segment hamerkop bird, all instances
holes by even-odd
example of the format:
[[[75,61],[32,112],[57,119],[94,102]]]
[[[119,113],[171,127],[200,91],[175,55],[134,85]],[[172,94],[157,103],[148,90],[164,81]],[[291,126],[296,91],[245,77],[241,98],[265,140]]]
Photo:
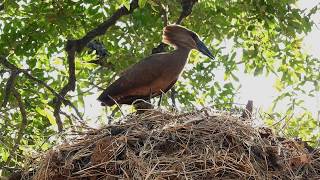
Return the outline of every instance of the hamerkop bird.
[[[175,50],[171,52],[161,53],[154,54],[142,60],[128,69],[114,82],[98,97],[98,100],[102,102],[102,105],[111,106],[116,103],[121,104],[131,104],[138,99],[149,100],[150,98],[162,95],[163,92],[167,92],[176,82],[184,67],[188,59],[189,54],[192,49],[196,49],[213,60],[214,57],[205,45],[199,38],[197,34],[179,25],[168,25],[163,30],[163,42],[175,47]]]

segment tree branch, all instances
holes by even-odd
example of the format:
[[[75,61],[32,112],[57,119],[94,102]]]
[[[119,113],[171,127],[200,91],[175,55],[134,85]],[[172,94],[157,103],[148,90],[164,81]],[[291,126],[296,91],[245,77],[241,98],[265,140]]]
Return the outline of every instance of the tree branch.
[[[67,54],[68,65],[69,67],[68,72],[69,74],[68,83],[60,90],[59,95],[64,98],[69,91],[74,91],[75,89],[76,82],[75,69],[75,56],[76,52],[80,53],[87,44],[96,37],[102,35],[123,16],[132,13],[137,7],[138,9],[138,0],[133,0],[130,4],[130,10],[126,9],[124,6],[120,8],[108,19],[99,25],[94,29],[88,32],[83,38],[76,40],[68,40],[65,49],[68,55]],[[53,102],[54,102],[54,115],[56,119],[59,131],[59,132],[63,131],[63,127],[62,122],[60,116],[60,111],[62,103],[61,99],[59,98],[55,98]]]
[[[76,113],[82,121],[82,117],[81,114],[77,108],[68,100],[63,97],[52,88],[44,82],[42,80],[38,79],[30,74],[29,73],[27,70],[18,68],[18,67],[8,61],[5,57],[1,56],[0,57],[0,63],[4,65],[4,66],[12,71],[13,71],[19,74],[19,73],[23,73],[27,78],[43,86],[47,89],[57,98],[66,105],[70,106]]]
[[[17,70],[13,70],[12,69],[11,74],[6,84],[4,93],[3,97],[3,101],[0,107],[0,109],[1,109],[7,105],[9,98],[14,86],[16,78],[19,73]]]
[[[13,94],[15,97],[16,98],[22,119],[22,120],[15,143],[11,151],[10,156],[9,158],[7,162],[10,162],[11,157],[12,159],[12,154],[15,153],[19,146],[21,140],[24,134],[25,128],[26,130],[27,122],[27,113],[23,102],[20,94],[16,89],[13,89]]]
[[[181,0],[182,11],[179,18],[176,22],[176,24],[181,24],[184,18],[185,18],[191,14],[193,6],[195,6],[193,5],[199,1],[197,0]]]
[[[182,10],[178,19],[175,24],[181,24],[183,20],[184,19],[191,14],[193,6],[199,1],[197,0],[181,0],[181,4]],[[165,49],[168,45],[161,42],[158,46],[152,49],[152,54],[158,53],[165,52]]]

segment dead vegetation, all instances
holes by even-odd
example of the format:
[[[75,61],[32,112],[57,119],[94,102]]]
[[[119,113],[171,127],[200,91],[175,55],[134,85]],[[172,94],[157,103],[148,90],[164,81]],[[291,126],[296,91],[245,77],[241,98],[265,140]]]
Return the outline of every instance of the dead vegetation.
[[[95,180],[100,179],[200,179],[320,179],[320,152],[309,147],[303,142],[275,137],[269,128],[252,128],[251,122],[229,115],[221,113],[216,113],[208,109],[180,115],[155,111],[135,116],[126,117],[124,123],[113,125],[97,130],[91,130],[65,144],[55,147],[33,163],[34,171],[23,174],[23,179],[46,180],[79,179]]]

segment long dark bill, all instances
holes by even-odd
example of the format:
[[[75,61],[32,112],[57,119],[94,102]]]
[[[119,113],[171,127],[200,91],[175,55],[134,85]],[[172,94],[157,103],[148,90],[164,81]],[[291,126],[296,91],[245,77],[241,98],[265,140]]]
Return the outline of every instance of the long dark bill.
[[[201,40],[198,40],[197,42],[197,46],[199,51],[213,60],[215,59],[215,58],[206,46]]]

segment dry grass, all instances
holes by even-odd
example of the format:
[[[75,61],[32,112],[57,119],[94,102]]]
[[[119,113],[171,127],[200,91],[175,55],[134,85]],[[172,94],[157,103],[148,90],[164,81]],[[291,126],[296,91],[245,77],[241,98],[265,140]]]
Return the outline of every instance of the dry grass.
[[[153,111],[140,115],[125,118],[125,123],[110,126],[97,130],[92,130],[83,135],[49,151],[38,161],[33,177],[25,177],[25,179],[44,180],[61,179],[87,179],[91,180],[104,179],[214,179],[320,179],[320,161],[319,151],[307,149],[304,143],[276,137],[272,133],[269,128],[253,128],[248,121],[244,121],[236,117],[220,113],[216,114],[207,109],[192,113],[176,115],[175,114]]]

